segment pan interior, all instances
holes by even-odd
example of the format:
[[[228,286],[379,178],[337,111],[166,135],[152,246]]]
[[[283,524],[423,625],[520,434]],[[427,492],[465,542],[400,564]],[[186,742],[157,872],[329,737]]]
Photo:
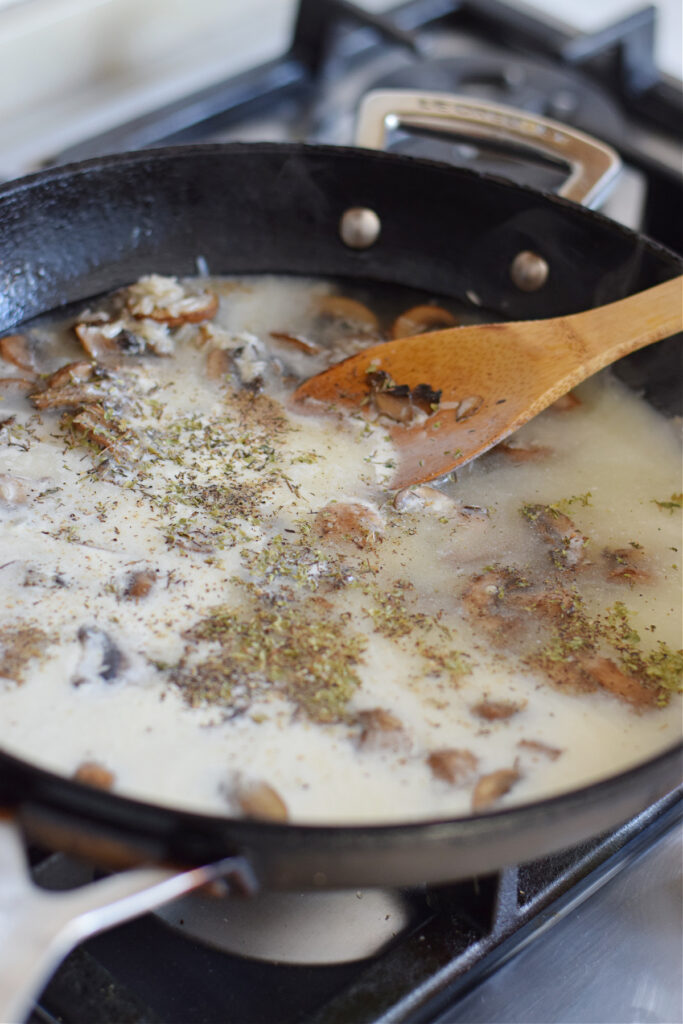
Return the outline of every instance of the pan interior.
[[[388,487],[393,456],[381,407],[344,425],[300,416],[286,446],[278,441],[284,391],[335,350],[337,355],[411,325],[473,321],[481,312],[439,295],[329,280],[265,278],[191,280],[181,300],[173,293],[124,295],[125,315],[98,299],[56,328],[42,320],[25,328],[34,369],[8,362],[8,376],[43,374],[3,403],[9,472],[4,486],[8,549],[1,559],[4,587],[16,596],[2,628],[6,749],[53,770],[168,806],[300,822],[369,823],[450,818],[574,789],[670,747],[680,734],[680,698],[670,694],[680,640],[677,467],[678,449],[671,425],[609,375],[586,384],[571,403],[546,413],[498,451],[433,491],[397,496]],[[85,326],[97,372],[74,371],[66,386],[84,385],[66,404],[33,404],[58,384],[46,377],[84,358],[73,324]],[[148,315],[168,302],[217,295],[218,314],[174,324]],[[271,640],[279,631],[300,640],[306,659]],[[341,523],[337,511],[352,504],[362,510]],[[322,677],[309,654],[315,648],[325,660]],[[322,628],[310,628],[314,606]]]

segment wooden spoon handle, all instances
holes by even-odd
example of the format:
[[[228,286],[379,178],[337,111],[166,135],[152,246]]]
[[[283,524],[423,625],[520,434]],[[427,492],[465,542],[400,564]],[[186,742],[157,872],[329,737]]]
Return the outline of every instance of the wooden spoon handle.
[[[558,327],[558,339],[562,338],[581,355],[587,376],[633,351],[683,330],[683,276],[679,276],[640,293],[601,307],[567,317],[556,318],[555,323]]]

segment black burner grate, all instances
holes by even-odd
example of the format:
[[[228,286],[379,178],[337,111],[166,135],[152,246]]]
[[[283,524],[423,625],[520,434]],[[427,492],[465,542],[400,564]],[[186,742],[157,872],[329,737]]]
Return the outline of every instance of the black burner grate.
[[[495,875],[408,894],[413,910],[409,924],[386,950],[369,960],[337,965],[309,966],[275,964],[222,953],[186,938],[151,914],[88,941],[67,958],[46,989],[29,1024],[56,1020],[64,1024],[109,1024],[113,1021],[135,1024],[291,1024],[378,1024],[382,1021],[427,1024],[553,922],[571,910],[680,822],[683,808],[680,794],[672,794],[621,828],[569,850]]]

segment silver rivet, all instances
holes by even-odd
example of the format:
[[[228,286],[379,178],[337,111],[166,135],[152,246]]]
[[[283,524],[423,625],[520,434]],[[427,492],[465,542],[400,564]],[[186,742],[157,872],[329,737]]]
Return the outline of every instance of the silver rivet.
[[[339,222],[339,231],[341,239],[348,247],[356,249],[366,249],[373,245],[379,236],[381,229],[381,223],[377,214],[369,208],[353,207],[345,211]]]
[[[513,282],[518,289],[525,292],[534,292],[543,287],[549,275],[549,266],[545,259],[532,251],[525,250],[518,253],[512,262],[510,268],[510,276]]]

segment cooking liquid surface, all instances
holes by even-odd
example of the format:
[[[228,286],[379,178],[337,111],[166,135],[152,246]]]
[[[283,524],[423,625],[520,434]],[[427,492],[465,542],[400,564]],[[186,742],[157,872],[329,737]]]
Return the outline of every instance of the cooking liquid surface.
[[[105,324],[88,317],[99,365],[67,406],[44,396],[61,388],[45,377],[68,362],[88,359],[71,326],[36,325],[26,332],[39,374],[29,387],[6,387],[0,410],[0,587],[0,742],[6,750],[54,771],[145,800],[202,811],[316,823],[375,823],[450,817],[549,796],[618,772],[672,745],[681,735],[681,562],[680,443],[675,427],[607,373],[584,384],[573,401],[548,410],[499,447],[438,486],[396,495],[389,487],[395,458],[384,417],[371,404],[352,418],[292,410],[286,399],[298,382],[330,361],[384,336],[402,301],[375,326],[356,309],[328,302],[336,285],[290,278],[196,279],[186,288],[219,296],[218,312],[192,323],[180,305],[176,327],[154,318],[180,301],[177,286],[156,282],[123,296]],[[5,361],[0,375],[32,378],[19,365]],[[92,331],[113,323],[109,348]],[[450,303],[457,318],[474,319]]]

